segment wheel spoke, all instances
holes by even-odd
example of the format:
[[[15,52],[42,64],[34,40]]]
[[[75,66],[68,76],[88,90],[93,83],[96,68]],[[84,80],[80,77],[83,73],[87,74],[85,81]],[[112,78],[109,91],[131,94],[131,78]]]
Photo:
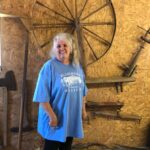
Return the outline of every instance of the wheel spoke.
[[[78,46],[82,59],[81,58],[81,63],[84,69],[86,63],[85,62],[84,51],[85,53],[84,49],[83,42],[82,36],[83,38],[82,31],[82,30],[78,25],[75,29],[76,33]]]
[[[59,17],[55,15],[56,16],[50,16],[50,14],[46,13],[45,14],[49,17],[45,18],[47,17],[41,19],[46,20],[53,17],[55,19],[56,19],[61,22],[66,23],[66,21],[62,20],[61,19],[63,18],[59,18]]]
[[[49,44],[50,44],[50,40],[46,42],[41,45],[40,44],[40,48],[43,48]]]
[[[80,23],[81,26],[89,26],[102,25],[116,25],[112,22],[92,22],[90,23]]]
[[[100,36],[90,30],[85,27],[83,27],[83,29],[89,32],[95,36],[100,39],[100,42],[106,45],[110,46],[111,44],[111,43]]]
[[[70,21],[73,21],[71,19],[63,15],[52,9],[46,6],[38,1],[36,1],[37,4],[45,8],[46,8],[52,12]]]
[[[64,23],[60,24],[61,23],[57,24],[33,24],[33,28],[46,28],[44,29],[49,28],[65,28],[69,26],[71,26],[71,24],[65,24],[67,23],[62,24]]]
[[[98,59],[92,47],[89,42],[85,36],[83,36],[85,40],[90,48],[90,50],[91,50],[93,55],[96,59],[97,61]]]
[[[69,8],[64,0],[62,0],[64,5],[68,11],[72,18],[73,20],[74,18]]]
[[[80,20],[84,20],[97,12],[101,10],[107,6],[111,4],[111,1],[108,2],[96,10],[92,12],[85,17]]]
[[[43,29],[56,28],[67,28],[69,26],[52,26],[54,27],[51,26],[47,27],[37,26],[38,27],[34,27],[34,29]]]
[[[77,0],[75,0],[75,18],[77,18]]]
[[[52,23],[46,24],[41,24],[35,23],[32,25],[37,26],[47,26],[45,25],[56,26],[54,25],[59,26],[63,26],[61,25],[66,26],[71,26],[73,24],[69,23],[60,23],[50,24]]]
[[[75,29],[74,27],[73,27],[70,28],[70,32],[73,36]],[[68,30],[65,30],[66,33]]]
[[[66,28],[68,29],[65,29],[64,33],[68,33],[70,30],[70,28]]]
[[[39,43],[36,37],[34,30],[32,31],[33,35],[33,36],[35,40],[35,41],[39,48],[40,43],[39,45]]]
[[[72,30],[71,34],[74,34],[75,30],[75,28],[72,28]]]
[[[43,48],[51,42],[49,41],[48,41],[44,43],[41,45],[39,43],[35,35],[34,29],[33,32],[32,32],[36,42],[38,46],[38,48]]]
[[[79,14],[79,17],[77,18],[80,18],[83,12],[86,5],[88,1],[89,0],[86,0],[82,9]]]
[[[43,15],[46,15],[48,17],[44,17],[41,19],[46,20],[53,17],[55,19],[56,19],[61,22],[65,23],[67,22],[61,19],[63,18],[59,18],[59,17],[55,15],[56,16],[50,16],[52,15],[46,12],[45,11]],[[32,18],[33,16],[33,10],[32,12]],[[36,14],[35,14],[36,16],[38,15]],[[39,11],[39,10],[38,9],[38,11]]]
[[[72,34],[73,27],[69,28],[67,28],[64,32],[64,33],[68,32],[72,32],[70,33]]]

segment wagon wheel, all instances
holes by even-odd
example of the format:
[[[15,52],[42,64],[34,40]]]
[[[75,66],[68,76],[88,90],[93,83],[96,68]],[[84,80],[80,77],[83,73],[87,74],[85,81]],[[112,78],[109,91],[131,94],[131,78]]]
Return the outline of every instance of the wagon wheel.
[[[115,34],[116,26],[116,21],[115,12],[111,0],[80,0],[82,1],[76,0],[53,0],[45,1],[36,0],[33,6],[32,12],[32,16],[33,34],[39,47],[43,49],[49,49],[50,40],[56,33],[61,32],[68,32],[72,34],[77,38],[78,46],[82,56],[84,59],[84,63],[86,66],[91,64],[95,62],[105,55],[111,47],[113,39]]]

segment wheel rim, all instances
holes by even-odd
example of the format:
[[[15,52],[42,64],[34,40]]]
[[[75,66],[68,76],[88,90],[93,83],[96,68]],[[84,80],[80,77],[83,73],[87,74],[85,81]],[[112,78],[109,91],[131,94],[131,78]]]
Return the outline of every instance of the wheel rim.
[[[101,58],[107,53],[111,46],[113,41],[116,29],[116,17],[113,5],[110,0],[84,0],[80,2],[76,0],[72,1],[68,0],[61,0],[57,1],[52,0],[47,4],[39,2],[41,1],[36,1],[33,6],[32,13],[32,24],[33,28],[32,32],[36,41],[36,45],[43,49],[48,49],[51,39],[56,33],[61,32],[68,32],[72,34],[77,37],[79,49],[81,53],[84,60],[85,66],[91,65],[97,61]]]

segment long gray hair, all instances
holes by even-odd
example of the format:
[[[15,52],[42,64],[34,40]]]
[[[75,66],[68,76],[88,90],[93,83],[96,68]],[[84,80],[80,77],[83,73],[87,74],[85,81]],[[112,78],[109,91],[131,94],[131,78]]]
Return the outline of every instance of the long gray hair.
[[[80,63],[80,55],[79,51],[77,47],[77,44],[74,38],[71,34],[67,33],[59,33],[55,35],[52,41],[52,47],[51,45],[50,55],[52,58],[56,57],[56,45],[58,41],[58,40],[62,40],[65,41],[70,48],[71,49],[70,58],[70,63],[73,65],[79,65]]]

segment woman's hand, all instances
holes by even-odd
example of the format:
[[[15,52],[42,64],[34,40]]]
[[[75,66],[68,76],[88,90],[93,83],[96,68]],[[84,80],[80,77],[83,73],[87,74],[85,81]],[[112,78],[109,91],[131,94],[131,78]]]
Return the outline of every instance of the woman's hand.
[[[83,110],[82,115],[83,120],[87,120],[88,116],[86,111],[84,111]]]
[[[49,124],[51,127],[56,127],[58,125],[58,121],[56,116],[57,115],[53,114],[50,119]]]
[[[56,115],[51,106],[49,102],[41,102],[40,105],[42,105],[42,106],[49,117],[50,118],[49,125],[53,127],[56,127],[58,124],[58,120]]]

